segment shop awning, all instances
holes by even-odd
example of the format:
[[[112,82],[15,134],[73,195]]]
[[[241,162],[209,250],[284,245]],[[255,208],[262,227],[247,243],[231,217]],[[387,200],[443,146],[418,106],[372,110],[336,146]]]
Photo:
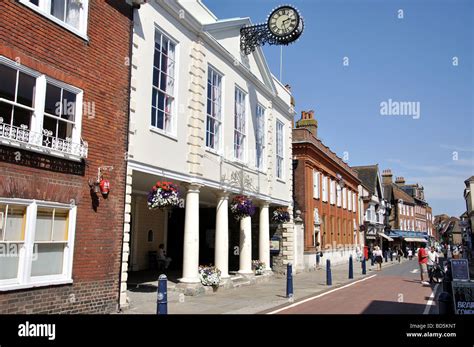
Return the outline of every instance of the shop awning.
[[[377,234],[388,240],[389,241],[394,241],[393,238],[392,238],[388,236],[383,233],[381,233]]]
[[[426,239],[422,238],[413,238],[407,237],[403,239],[407,242],[421,242],[426,243],[427,241]]]

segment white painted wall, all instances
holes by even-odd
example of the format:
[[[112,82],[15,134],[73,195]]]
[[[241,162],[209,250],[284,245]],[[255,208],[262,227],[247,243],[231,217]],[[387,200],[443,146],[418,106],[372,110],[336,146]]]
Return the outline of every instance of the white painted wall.
[[[130,141],[129,160],[146,168],[163,169],[175,174],[185,181],[201,181],[205,184],[219,188],[224,186],[222,177],[229,179],[233,174],[244,171],[249,183],[246,187],[253,186],[253,196],[267,199],[275,203],[290,205],[292,200],[291,191],[291,157],[291,121],[293,114],[290,108],[290,94],[269,72],[260,50],[246,57],[240,53],[240,25],[247,23],[248,18],[233,22],[221,29],[215,27],[210,34],[197,29],[192,21],[198,21],[202,25],[216,25],[216,18],[197,0],[171,0],[166,2],[160,1],[151,1],[135,10],[133,43]],[[223,130],[222,147],[218,153],[206,150],[203,136],[198,165],[201,171],[199,177],[191,175],[189,160],[189,101],[192,97],[192,90],[201,90],[202,109],[197,111],[199,116],[205,119],[207,70],[209,64],[223,74]],[[176,54],[177,64],[175,88],[176,97],[174,111],[176,115],[175,133],[166,135],[151,129],[151,112],[152,80],[155,27],[177,42]],[[242,162],[235,161],[233,157],[234,105],[234,92],[236,84],[247,93],[247,133],[246,160]],[[266,108],[266,129],[265,170],[258,171],[255,166],[256,151],[255,146],[255,114],[257,102]],[[285,124],[285,136],[284,145],[285,151],[284,176],[281,180],[276,178],[276,145],[275,130],[277,118]],[[202,44],[204,58],[199,62],[206,71],[196,69],[196,55],[194,50],[199,40]],[[198,80],[192,78],[201,75],[204,86],[190,85]],[[178,16],[184,12],[183,19]],[[205,134],[205,128],[201,133]]]

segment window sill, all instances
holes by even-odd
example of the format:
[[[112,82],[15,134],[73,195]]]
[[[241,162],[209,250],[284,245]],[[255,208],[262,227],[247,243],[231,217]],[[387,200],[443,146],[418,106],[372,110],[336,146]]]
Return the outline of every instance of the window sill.
[[[205,151],[216,156],[221,157],[224,155],[220,152],[211,148],[206,146],[205,149]]]
[[[10,291],[17,290],[32,288],[48,286],[57,285],[73,284],[73,280],[71,279],[63,279],[61,280],[56,280],[42,281],[44,282],[39,281],[32,283],[25,284],[21,284],[15,283],[17,284],[0,285],[0,292]]]
[[[155,128],[150,126],[149,129],[150,131],[161,135],[177,142],[178,142],[178,139],[176,135],[174,134],[168,133],[158,128]]]
[[[27,0],[20,0],[20,3],[46,18],[69,31],[75,35],[88,42],[89,42],[89,38],[85,32],[82,32],[66,23],[51,15],[45,12],[40,9],[35,5],[31,3]]]

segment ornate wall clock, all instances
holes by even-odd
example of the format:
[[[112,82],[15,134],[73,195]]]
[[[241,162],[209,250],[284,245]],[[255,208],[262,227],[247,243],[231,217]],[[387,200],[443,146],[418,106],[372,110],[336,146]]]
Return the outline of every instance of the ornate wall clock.
[[[304,22],[302,17],[297,9],[288,5],[284,5],[273,10],[268,17],[267,23],[248,26],[241,28],[241,50],[247,55],[254,51],[256,47],[267,43],[271,45],[287,45],[297,40],[301,35],[304,29]]]

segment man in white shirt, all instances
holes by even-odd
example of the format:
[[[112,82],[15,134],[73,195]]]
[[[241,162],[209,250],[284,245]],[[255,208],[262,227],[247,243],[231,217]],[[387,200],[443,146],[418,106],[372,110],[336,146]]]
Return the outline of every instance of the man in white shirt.
[[[438,259],[439,257],[434,247],[431,247],[429,251],[428,252],[428,259],[427,264],[428,272],[430,280],[431,280],[431,274],[434,268],[434,266],[438,263]]]

